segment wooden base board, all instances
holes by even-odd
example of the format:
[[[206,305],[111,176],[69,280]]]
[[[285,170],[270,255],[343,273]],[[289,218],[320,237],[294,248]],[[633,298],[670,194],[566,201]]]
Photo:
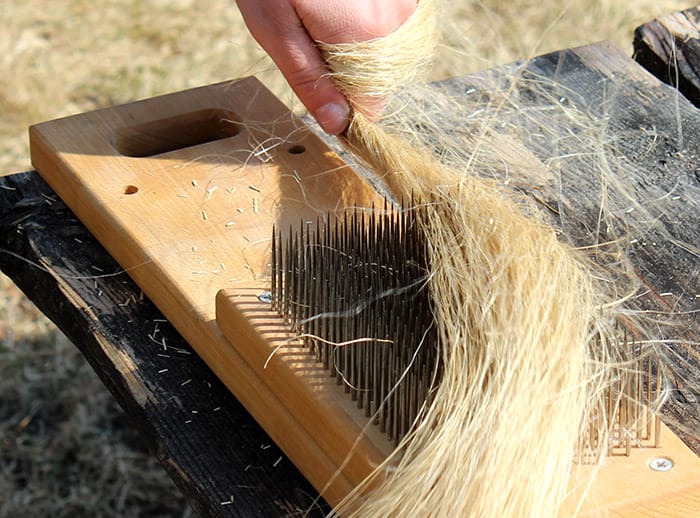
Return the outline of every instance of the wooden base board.
[[[224,336],[215,321],[215,297],[219,289],[247,285],[267,276],[272,225],[285,226],[357,205],[367,207],[384,200],[253,77],[185,91],[43,123],[30,128],[31,160],[38,171],[128,273],[329,502],[338,502],[353,486],[341,477],[334,477],[337,468],[303,422],[282,406],[274,393],[259,378],[247,359]]]
[[[326,405],[326,397],[320,393],[280,392],[280,378],[299,388],[299,381],[284,372],[286,357],[273,355],[265,370],[272,341],[256,325],[258,309],[248,304],[268,276],[269,240],[273,224],[286,226],[356,205],[368,207],[380,197],[253,78],[205,87],[40,124],[30,129],[32,161],[47,181],[142,288],[263,427],[332,505],[353,488],[358,476],[375,466],[388,451],[376,440],[362,446],[365,458],[357,454],[338,472],[362,423],[343,409],[327,413],[310,405]],[[632,460],[609,460],[599,474],[600,487],[586,512],[597,513],[595,501],[617,514],[661,507],[668,497],[688,505],[698,501],[698,458],[688,451],[669,453],[682,477],[668,484],[674,491],[664,491],[659,478],[639,461],[640,456],[658,454],[644,450]],[[338,444],[320,416],[335,415],[331,421],[341,428]],[[647,485],[643,485],[626,471],[631,464]],[[298,396],[303,403],[301,410],[288,402]],[[219,291],[219,322],[218,326],[214,299]],[[676,488],[684,490],[685,500],[676,499]],[[630,490],[613,489],[613,480]]]

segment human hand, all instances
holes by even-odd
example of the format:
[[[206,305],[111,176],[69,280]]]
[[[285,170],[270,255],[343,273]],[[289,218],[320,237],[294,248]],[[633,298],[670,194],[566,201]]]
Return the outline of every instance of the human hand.
[[[344,131],[349,121],[350,106],[347,100],[327,75],[327,70],[320,52],[315,42],[320,41],[330,44],[360,42],[385,36],[400,26],[416,10],[417,0],[237,0],[237,4],[252,35],[273,59],[299,98],[327,133],[338,134]],[[373,116],[379,108],[357,101],[360,109]]]

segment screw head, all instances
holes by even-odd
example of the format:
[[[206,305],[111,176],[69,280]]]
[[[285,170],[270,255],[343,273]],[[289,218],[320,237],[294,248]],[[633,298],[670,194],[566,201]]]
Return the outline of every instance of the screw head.
[[[670,458],[666,457],[658,457],[651,460],[648,465],[651,469],[658,472],[668,472],[673,468],[674,464]]]
[[[259,301],[263,303],[270,304],[272,303],[272,294],[269,290],[264,292],[260,293],[257,297]]]

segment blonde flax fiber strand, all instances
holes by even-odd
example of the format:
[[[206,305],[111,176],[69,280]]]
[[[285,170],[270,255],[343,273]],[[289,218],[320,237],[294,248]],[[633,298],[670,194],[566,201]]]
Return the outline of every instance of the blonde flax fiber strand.
[[[427,204],[421,221],[428,244],[431,269],[429,283],[443,353],[444,373],[434,398],[400,448],[403,452],[395,471],[365,497],[363,484],[335,510],[343,516],[556,516],[565,497],[573,459],[598,404],[600,394],[609,377],[607,352],[615,341],[609,315],[603,313],[604,301],[583,256],[557,239],[554,230],[539,220],[534,210],[524,215],[521,207],[492,180],[481,178],[467,164],[464,171],[451,169],[356,110],[344,138],[347,147],[384,177],[397,199],[417,199]],[[333,78],[351,99],[390,97],[395,88],[414,80],[416,73],[429,59],[435,45],[435,0],[421,0],[415,14],[399,29],[385,38],[359,44],[321,45]],[[598,412],[594,423],[604,444],[607,419]]]

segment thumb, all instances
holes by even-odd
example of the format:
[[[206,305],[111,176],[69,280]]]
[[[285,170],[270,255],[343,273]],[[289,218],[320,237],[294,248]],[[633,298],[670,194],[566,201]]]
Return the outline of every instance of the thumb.
[[[306,31],[302,29],[288,40],[283,39],[278,42],[283,48],[278,52],[272,50],[268,51],[280,70],[299,99],[314,117],[324,131],[330,134],[338,134],[344,131],[348,124],[351,109],[346,98],[328,76],[328,70],[322,58],[319,50],[309,37]]]
[[[238,0],[239,8],[252,35],[271,57],[282,73],[297,96],[317,121],[323,130],[330,134],[339,134],[348,126],[350,107],[347,100],[327,75],[328,71],[319,50],[302,24],[293,8],[289,7],[282,7],[278,4],[274,13],[266,11],[257,0]]]

